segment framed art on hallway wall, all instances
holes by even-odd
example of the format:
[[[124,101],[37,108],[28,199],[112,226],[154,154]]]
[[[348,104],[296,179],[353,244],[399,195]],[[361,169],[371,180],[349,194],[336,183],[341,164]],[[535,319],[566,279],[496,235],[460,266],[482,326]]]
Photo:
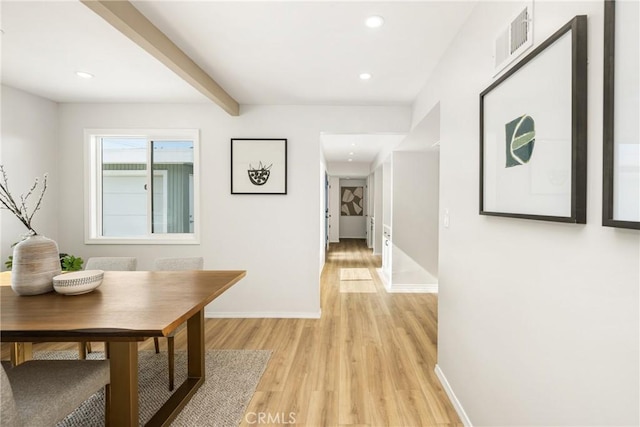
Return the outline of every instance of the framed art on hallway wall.
[[[231,139],[231,194],[287,194],[287,139]]]
[[[606,226],[634,229],[640,229],[640,145],[638,121],[640,114],[640,37],[639,24],[640,4],[636,1],[622,1],[606,0],[605,5],[604,58],[604,82],[603,179],[603,211],[602,224]]]
[[[480,189],[479,214],[486,215],[574,223],[586,223],[587,82],[587,16],[576,16],[515,65],[480,94]]]
[[[364,209],[363,205],[364,199],[364,187],[360,186],[355,187],[343,186],[341,189],[341,216],[363,216]]]

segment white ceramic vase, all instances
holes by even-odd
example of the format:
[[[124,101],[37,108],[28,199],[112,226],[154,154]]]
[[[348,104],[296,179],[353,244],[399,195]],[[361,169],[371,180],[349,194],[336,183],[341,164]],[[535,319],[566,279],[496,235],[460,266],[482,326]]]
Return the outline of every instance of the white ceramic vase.
[[[61,268],[58,247],[55,241],[39,235],[33,235],[20,242],[14,247],[12,263],[11,285],[12,289],[19,295],[37,295],[53,291],[53,277],[57,275],[61,274]]]

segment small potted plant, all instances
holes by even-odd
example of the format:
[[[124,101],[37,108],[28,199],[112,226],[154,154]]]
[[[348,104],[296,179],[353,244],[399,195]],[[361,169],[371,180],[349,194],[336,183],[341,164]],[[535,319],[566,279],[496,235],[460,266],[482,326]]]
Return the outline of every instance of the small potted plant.
[[[81,257],[77,257],[64,253],[60,253],[60,260],[62,271],[69,272],[74,271],[78,271],[82,270],[82,268],[84,261]]]

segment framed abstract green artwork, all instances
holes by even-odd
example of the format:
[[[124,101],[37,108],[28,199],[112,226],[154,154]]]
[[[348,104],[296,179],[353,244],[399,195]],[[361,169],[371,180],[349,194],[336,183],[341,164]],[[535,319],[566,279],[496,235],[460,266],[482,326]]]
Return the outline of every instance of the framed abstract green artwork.
[[[505,73],[480,94],[480,189],[479,214],[486,215],[574,223],[586,223],[587,75],[587,16],[576,16]]]

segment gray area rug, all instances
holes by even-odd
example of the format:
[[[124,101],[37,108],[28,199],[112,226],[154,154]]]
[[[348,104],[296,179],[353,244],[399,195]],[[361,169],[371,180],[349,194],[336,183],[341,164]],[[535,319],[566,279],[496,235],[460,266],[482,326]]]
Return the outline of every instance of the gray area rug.
[[[172,424],[172,426],[217,426],[221,427],[236,426],[240,423],[257,385],[267,365],[272,352],[267,350],[207,350],[205,359],[206,380]],[[139,362],[140,425],[144,425],[173,392],[168,392],[167,352],[139,351]],[[76,410],[59,423],[56,427],[91,427],[104,426],[104,391],[100,391],[86,401]],[[175,353],[175,390],[186,379],[187,357],[186,352],[180,351]],[[69,351],[43,351],[34,353],[34,359],[77,359],[77,352]],[[105,357],[101,351],[89,354],[88,359],[99,359]]]

